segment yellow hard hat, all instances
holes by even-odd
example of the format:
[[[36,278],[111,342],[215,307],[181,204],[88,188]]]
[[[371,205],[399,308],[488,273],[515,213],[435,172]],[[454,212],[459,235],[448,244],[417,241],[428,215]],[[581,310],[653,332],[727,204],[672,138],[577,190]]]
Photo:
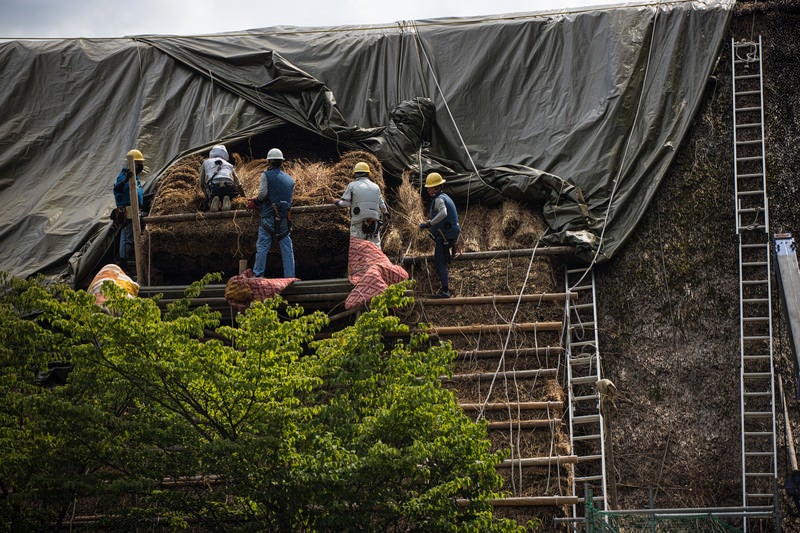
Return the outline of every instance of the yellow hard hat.
[[[425,185],[426,188],[430,188],[439,186],[445,183],[445,181],[439,173],[435,172],[431,172],[431,173],[427,175]]]
[[[360,173],[365,173],[370,174],[371,172],[369,165],[365,162],[361,161],[363,162],[360,162],[356,163],[353,169],[353,174]]]
[[[137,149],[132,149],[127,153],[127,157],[133,157],[134,161],[144,161],[144,157],[142,153],[142,152]]]

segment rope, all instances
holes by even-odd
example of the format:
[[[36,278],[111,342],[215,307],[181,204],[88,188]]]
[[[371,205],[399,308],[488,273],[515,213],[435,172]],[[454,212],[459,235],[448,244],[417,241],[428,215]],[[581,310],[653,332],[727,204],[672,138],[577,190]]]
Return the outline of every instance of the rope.
[[[513,328],[514,322],[519,311],[521,301],[521,297],[526,287],[537,251],[542,238],[547,234],[547,229],[539,239],[533,249],[522,285],[520,289],[515,307],[502,348],[498,364],[489,387],[489,392],[479,411],[477,419],[483,418],[492,390],[498,374],[505,361],[505,356]],[[536,337],[536,332],[534,329],[534,337]]]
[[[441,98],[446,111],[451,122],[458,136],[459,141],[471,165],[476,176],[484,185],[493,190],[500,193],[497,189],[486,182],[479,172],[466,144],[456,121],[452,113],[447,100],[440,84],[432,63],[425,49],[424,43],[418,33],[416,23],[412,21],[412,24],[417,43],[418,51],[421,50],[434,81],[437,91]],[[469,209],[469,201],[472,179],[469,179],[467,183],[467,201],[462,224],[462,228],[466,228]],[[422,182],[421,175],[419,180]]]
[[[571,289],[581,283],[590,270],[595,264],[602,248],[605,232],[607,228],[612,204],[617,191],[622,173],[630,146],[634,129],[638,123],[638,119],[641,112],[645,91],[645,87],[648,77],[649,69],[652,59],[653,45],[655,38],[657,22],[663,0],[659,0],[655,7],[655,15],[653,21],[650,43],[642,84],[642,89],[640,92],[635,114],[633,120],[632,127],[628,135],[619,165],[617,174],[613,181],[613,185],[604,216],[604,220],[599,238],[599,243],[589,264],[586,268],[583,274],[573,286],[568,288]]]

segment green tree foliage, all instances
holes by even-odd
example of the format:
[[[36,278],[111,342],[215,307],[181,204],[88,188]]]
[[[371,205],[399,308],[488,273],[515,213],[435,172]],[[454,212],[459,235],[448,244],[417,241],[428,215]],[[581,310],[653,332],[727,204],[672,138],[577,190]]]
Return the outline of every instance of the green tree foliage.
[[[449,345],[432,345],[426,334],[412,334],[392,312],[411,303],[402,284],[385,291],[353,325],[322,339],[328,316],[318,312],[307,315],[278,298],[251,306],[238,320],[237,327],[220,326],[219,315],[205,307],[191,309],[188,302],[215,276],[208,276],[187,290],[185,298],[161,312],[157,299],[129,298],[110,282],[103,288],[110,297],[102,310],[87,292],[2,276],[0,284],[0,412],[0,514],[5,530],[40,530],[66,526],[78,515],[96,515],[102,527],[258,531],[516,531],[516,523],[493,517],[490,501],[502,483],[494,468],[502,457],[490,451],[485,426],[465,418],[451,393],[440,386],[440,376],[448,373],[455,354]],[[72,366],[64,385],[35,384],[34,375],[56,361]]]

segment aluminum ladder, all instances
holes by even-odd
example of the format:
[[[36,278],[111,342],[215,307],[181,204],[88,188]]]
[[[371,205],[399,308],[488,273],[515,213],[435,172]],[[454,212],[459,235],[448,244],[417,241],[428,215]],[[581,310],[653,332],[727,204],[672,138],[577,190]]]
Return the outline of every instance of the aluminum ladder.
[[[574,518],[582,516],[585,506],[586,486],[591,489],[593,506],[604,511],[607,506],[606,489],[607,485],[604,440],[604,424],[599,393],[596,384],[601,378],[601,363],[597,338],[594,271],[583,268],[567,269],[565,279],[567,296],[565,313],[566,317],[565,349],[566,359],[566,382],[568,394],[568,411],[570,443],[572,454],[578,456],[577,464],[571,465],[572,483],[572,496],[577,496],[579,504],[573,505],[572,514]]]
[[[766,188],[761,40],[760,35],[757,41],[731,41],[733,104],[733,128],[736,231],[739,241],[740,341],[740,392],[742,499],[744,508],[773,506],[776,500],[777,472],[775,410],[775,381],[773,359],[769,221]],[[744,519],[744,530],[755,524],[754,519]]]

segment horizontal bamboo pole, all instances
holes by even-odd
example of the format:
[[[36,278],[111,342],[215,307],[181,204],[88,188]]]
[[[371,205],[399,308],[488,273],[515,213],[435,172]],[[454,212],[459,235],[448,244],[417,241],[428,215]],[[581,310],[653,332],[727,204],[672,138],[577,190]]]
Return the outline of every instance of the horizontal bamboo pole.
[[[563,323],[559,321],[545,321],[541,322],[519,323],[510,325],[508,324],[490,324],[455,326],[431,326],[431,334],[444,335],[468,334],[477,333],[491,333],[504,332],[510,329],[514,331],[561,331],[563,327]]]
[[[572,255],[576,253],[576,248],[569,246],[552,246],[546,247],[519,249],[510,249],[475,252],[465,252],[455,257],[454,260],[488,259],[507,257],[526,257],[534,255],[539,256]],[[414,264],[433,259],[433,255],[410,256],[403,258],[403,264]]]
[[[465,381],[481,379],[493,379],[495,376],[500,379],[505,378],[512,378],[523,379],[528,378],[553,376],[557,375],[558,370],[554,368],[552,369],[542,369],[522,370],[498,372],[471,373],[465,374],[455,374],[449,377],[444,376],[439,379],[446,381]]]
[[[464,350],[458,352],[460,358],[469,358],[482,359],[499,357],[504,354],[508,357],[521,357],[539,355],[562,355],[564,352],[564,348],[560,346],[546,346],[542,347],[520,348],[509,348],[505,350],[499,349],[473,350]]]
[[[148,216],[143,218],[143,222],[153,224],[158,223],[175,222],[243,218],[249,218],[260,219],[260,213],[254,210],[237,210],[210,212],[199,211],[194,213],[184,213],[164,215],[158,215]],[[321,205],[293,206],[290,210],[293,214],[321,212],[341,208],[333,204],[319,204]]]
[[[533,401],[529,402],[509,403],[500,402],[490,403],[485,404],[479,403],[460,403],[459,406],[464,410],[481,410],[489,411],[508,410],[513,411],[518,410],[542,410],[549,409],[562,410],[564,405],[562,401]]]
[[[415,302],[427,305],[448,305],[508,303],[526,302],[541,302],[564,301],[568,293],[560,292],[562,293],[543,293],[539,294],[505,295],[471,296],[444,298],[417,298]],[[573,292],[569,294],[571,298],[576,298],[578,294]]]
[[[541,457],[527,458],[507,459],[497,465],[497,468],[507,468],[519,466],[545,466],[554,465],[577,464],[579,458],[575,455],[570,455],[566,456],[557,456]]]
[[[536,497],[513,497],[492,499],[492,505],[495,507],[517,507],[540,506],[551,506],[574,505],[580,502],[578,496],[538,496]]]
[[[552,425],[561,425],[562,419],[560,418],[554,418],[550,419],[523,420],[501,421],[490,421],[486,424],[488,429],[507,429],[510,427],[517,429],[526,429],[542,427],[549,427]]]

